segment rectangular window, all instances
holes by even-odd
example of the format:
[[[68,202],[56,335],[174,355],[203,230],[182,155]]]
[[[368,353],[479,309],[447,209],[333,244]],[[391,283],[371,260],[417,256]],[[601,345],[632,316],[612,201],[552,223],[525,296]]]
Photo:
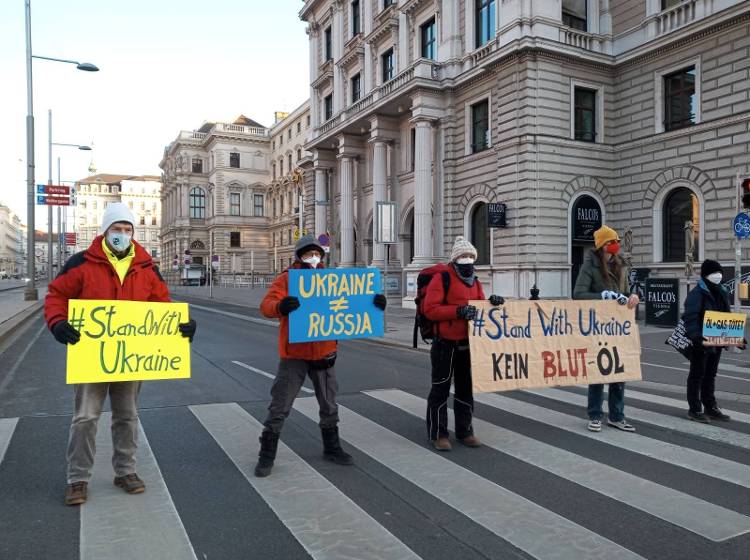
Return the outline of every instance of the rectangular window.
[[[432,60],[436,60],[436,48],[435,25],[435,19],[434,17],[420,27],[421,45],[421,57]]]
[[[310,115],[307,115],[306,120],[306,125],[309,129],[311,123],[311,119]]]
[[[581,141],[596,142],[596,91],[588,89],[576,87],[574,91],[574,138]]]
[[[272,214],[274,218],[277,216],[277,203],[275,198],[273,199],[272,208]]]
[[[300,134],[301,132],[301,122],[297,122],[296,129],[297,127],[297,134]]]
[[[358,73],[351,78],[351,100],[353,104],[360,99],[361,93],[361,75],[362,74]]]
[[[471,151],[473,153],[481,152],[489,147],[489,103],[487,99],[471,106],[471,120],[472,125],[471,132],[472,136]]]
[[[696,124],[696,100],[695,83],[696,75],[695,66],[687,68],[668,75],[664,77],[664,127],[665,131],[675,130]]]
[[[683,2],[685,0],[661,0],[661,10],[663,11],[675,6]]]
[[[276,178],[276,166],[275,161],[272,165],[272,177],[274,181]]]
[[[240,242],[240,232],[230,232],[230,247],[237,248],[241,247]]]
[[[241,197],[240,193],[230,193],[230,215],[235,216],[239,216],[240,214],[241,201]]]
[[[192,172],[195,173],[202,173],[203,171],[203,163],[201,159],[197,158],[193,158],[192,161]]]
[[[393,0],[384,0],[383,3],[383,4],[384,10],[393,4]]]
[[[157,218],[158,217],[154,216],[152,218],[152,225],[155,226],[157,225]]]
[[[334,95],[330,94],[324,98],[324,112],[325,122],[331,119],[333,115],[333,96]]]
[[[484,45],[494,38],[495,34],[495,0],[475,0],[475,47],[478,48]]]
[[[263,217],[263,195],[259,194],[254,194],[254,216],[259,217]]]
[[[151,251],[151,256],[154,258],[158,258],[158,249],[156,248],[152,248]]]
[[[562,20],[563,24],[569,27],[583,31],[587,31],[587,0],[562,0]]]
[[[411,172],[415,170],[416,141],[416,129],[411,127],[410,132],[410,161],[409,163]]]
[[[351,2],[352,22],[351,26],[352,32],[352,37],[353,37],[360,33],[360,4],[359,0],[355,0]]]
[[[292,155],[290,153],[287,157],[288,167],[289,173],[293,172],[292,171],[293,165]]]
[[[332,30],[330,26],[325,29],[324,34],[324,49],[325,61],[329,61],[332,60]]]
[[[289,130],[288,128],[288,132],[287,136],[289,140],[290,139],[291,141],[292,136],[292,132],[291,127]]]
[[[382,83],[385,83],[393,79],[394,75],[394,53],[393,49],[390,49],[381,56],[382,72]]]
[[[230,167],[235,168],[239,168],[240,166],[240,154],[237,152],[231,152],[230,155]]]

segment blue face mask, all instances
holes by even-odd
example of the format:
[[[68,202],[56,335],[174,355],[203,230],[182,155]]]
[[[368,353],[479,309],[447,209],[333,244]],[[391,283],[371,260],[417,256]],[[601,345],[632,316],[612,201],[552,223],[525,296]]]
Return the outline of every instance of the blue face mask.
[[[128,234],[117,232],[109,232],[106,237],[107,241],[109,245],[115,252],[122,253],[126,251],[130,248],[131,241],[133,236]]]

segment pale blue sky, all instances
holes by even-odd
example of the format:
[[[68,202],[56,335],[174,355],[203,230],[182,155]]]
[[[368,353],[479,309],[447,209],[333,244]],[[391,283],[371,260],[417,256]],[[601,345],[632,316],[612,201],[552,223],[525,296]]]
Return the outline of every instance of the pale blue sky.
[[[175,138],[179,130],[197,128],[206,119],[232,119],[242,113],[267,126],[272,124],[274,110],[293,110],[309,96],[308,39],[298,13],[304,3],[298,0],[126,0],[32,0],[33,54],[92,62],[102,69],[96,73],[80,72],[72,65],[34,60],[34,109],[36,124],[36,183],[45,183],[48,177],[47,134],[47,109],[53,109],[53,142],[94,144],[93,157],[99,172],[130,174],[159,174],[158,164],[165,146]],[[0,118],[5,127],[0,139],[0,166],[5,172],[0,188],[0,202],[6,203],[26,221],[25,182],[26,177],[24,0],[0,0],[0,67],[3,73]],[[62,180],[85,178],[92,153],[69,148],[53,149],[53,179],[57,179],[56,157],[62,157]],[[46,210],[37,212],[37,229],[46,226]]]

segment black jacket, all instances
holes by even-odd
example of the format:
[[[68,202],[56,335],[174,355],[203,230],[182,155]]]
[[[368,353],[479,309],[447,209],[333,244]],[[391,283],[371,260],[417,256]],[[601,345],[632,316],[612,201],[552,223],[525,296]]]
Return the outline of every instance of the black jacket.
[[[728,293],[725,288],[719,286],[717,291],[718,298],[710,291],[703,278],[698,281],[698,285],[690,291],[685,301],[684,308],[684,312],[682,318],[685,324],[686,336],[692,340],[694,344],[700,345],[702,340],[703,319],[706,311],[712,311],[729,312],[731,308]]]

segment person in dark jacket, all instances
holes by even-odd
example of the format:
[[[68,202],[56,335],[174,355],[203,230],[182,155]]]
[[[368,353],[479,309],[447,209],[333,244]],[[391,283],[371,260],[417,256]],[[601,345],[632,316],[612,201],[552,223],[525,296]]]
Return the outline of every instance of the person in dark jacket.
[[[117,300],[170,302],[168,288],[147,252],[133,238],[135,218],[125,203],[110,203],[103,214],[101,235],[97,236],[86,251],[75,254],[68,260],[60,273],[49,286],[45,302],[45,316],[48,327],[57,341],[63,344],[76,344],[80,339],[80,333],[68,321],[68,300],[75,299]],[[75,409],[70,429],[67,456],[67,483],[65,497],[65,505],[79,505],[87,501],[87,487],[94,461],[96,431],[104,400],[109,395],[112,413],[113,466],[116,474],[114,484],[130,494],[143,493],[145,485],[135,472],[138,423],[137,403],[141,382],[117,382],[113,383],[87,383],[75,385]],[[192,320],[179,326],[181,334],[192,341],[196,328],[196,321]]]
[[[723,275],[722,267],[717,261],[708,259],[701,264],[701,277],[696,287],[690,291],[685,301],[683,319],[686,335],[692,342],[692,353],[687,381],[687,399],[689,406],[688,419],[703,423],[709,423],[710,419],[727,421],[731,418],[719,408],[715,396],[715,380],[722,351],[722,347],[704,347],[702,332],[705,311],[729,312],[731,308],[727,290],[721,286]]]
[[[474,266],[477,256],[476,248],[463,237],[459,236],[455,239],[450,258],[450,264],[446,267],[450,280],[446,295],[441,274],[435,274],[427,287],[424,306],[425,317],[436,323],[436,330],[431,349],[432,387],[428,397],[426,422],[429,438],[437,451],[450,451],[452,447],[449,438],[447,415],[447,405],[452,379],[455,388],[454,399],[455,431],[457,440],[468,447],[478,447],[482,444],[474,434],[472,425],[473,405],[473,396],[468,335],[468,322],[475,318],[477,310],[469,301],[485,299],[482,285],[474,273]],[[504,298],[493,295],[488,299],[493,306],[503,305]]]
[[[573,298],[579,300],[614,299],[631,309],[639,303],[638,295],[628,295],[626,277],[623,260],[619,255],[620,239],[616,231],[604,225],[594,232],[595,249],[587,253],[574,287]],[[608,383],[608,402],[609,408],[608,425],[630,433],[636,429],[626,421],[624,414],[624,382]],[[603,384],[590,384],[588,388],[588,401],[587,412],[589,417],[588,430],[600,433],[602,426]]]
[[[259,442],[261,446],[255,470],[255,477],[265,477],[271,474],[283,425],[305,380],[309,376],[312,381],[320,408],[320,426],[324,449],[324,458],[340,465],[353,465],[352,456],[345,452],[340,444],[338,426],[339,419],[336,398],[338,387],[334,366],[337,354],[337,342],[329,340],[301,343],[289,343],[289,315],[305,304],[296,297],[288,295],[288,269],[311,269],[324,268],[322,261],[325,255],[324,249],[314,236],[308,235],[299,239],[295,247],[295,262],[275,279],[261,303],[260,310],[265,317],[280,319],[278,341],[280,360],[277,374],[271,389],[272,398]],[[386,297],[382,294],[375,294],[373,303],[383,311],[386,306]]]

